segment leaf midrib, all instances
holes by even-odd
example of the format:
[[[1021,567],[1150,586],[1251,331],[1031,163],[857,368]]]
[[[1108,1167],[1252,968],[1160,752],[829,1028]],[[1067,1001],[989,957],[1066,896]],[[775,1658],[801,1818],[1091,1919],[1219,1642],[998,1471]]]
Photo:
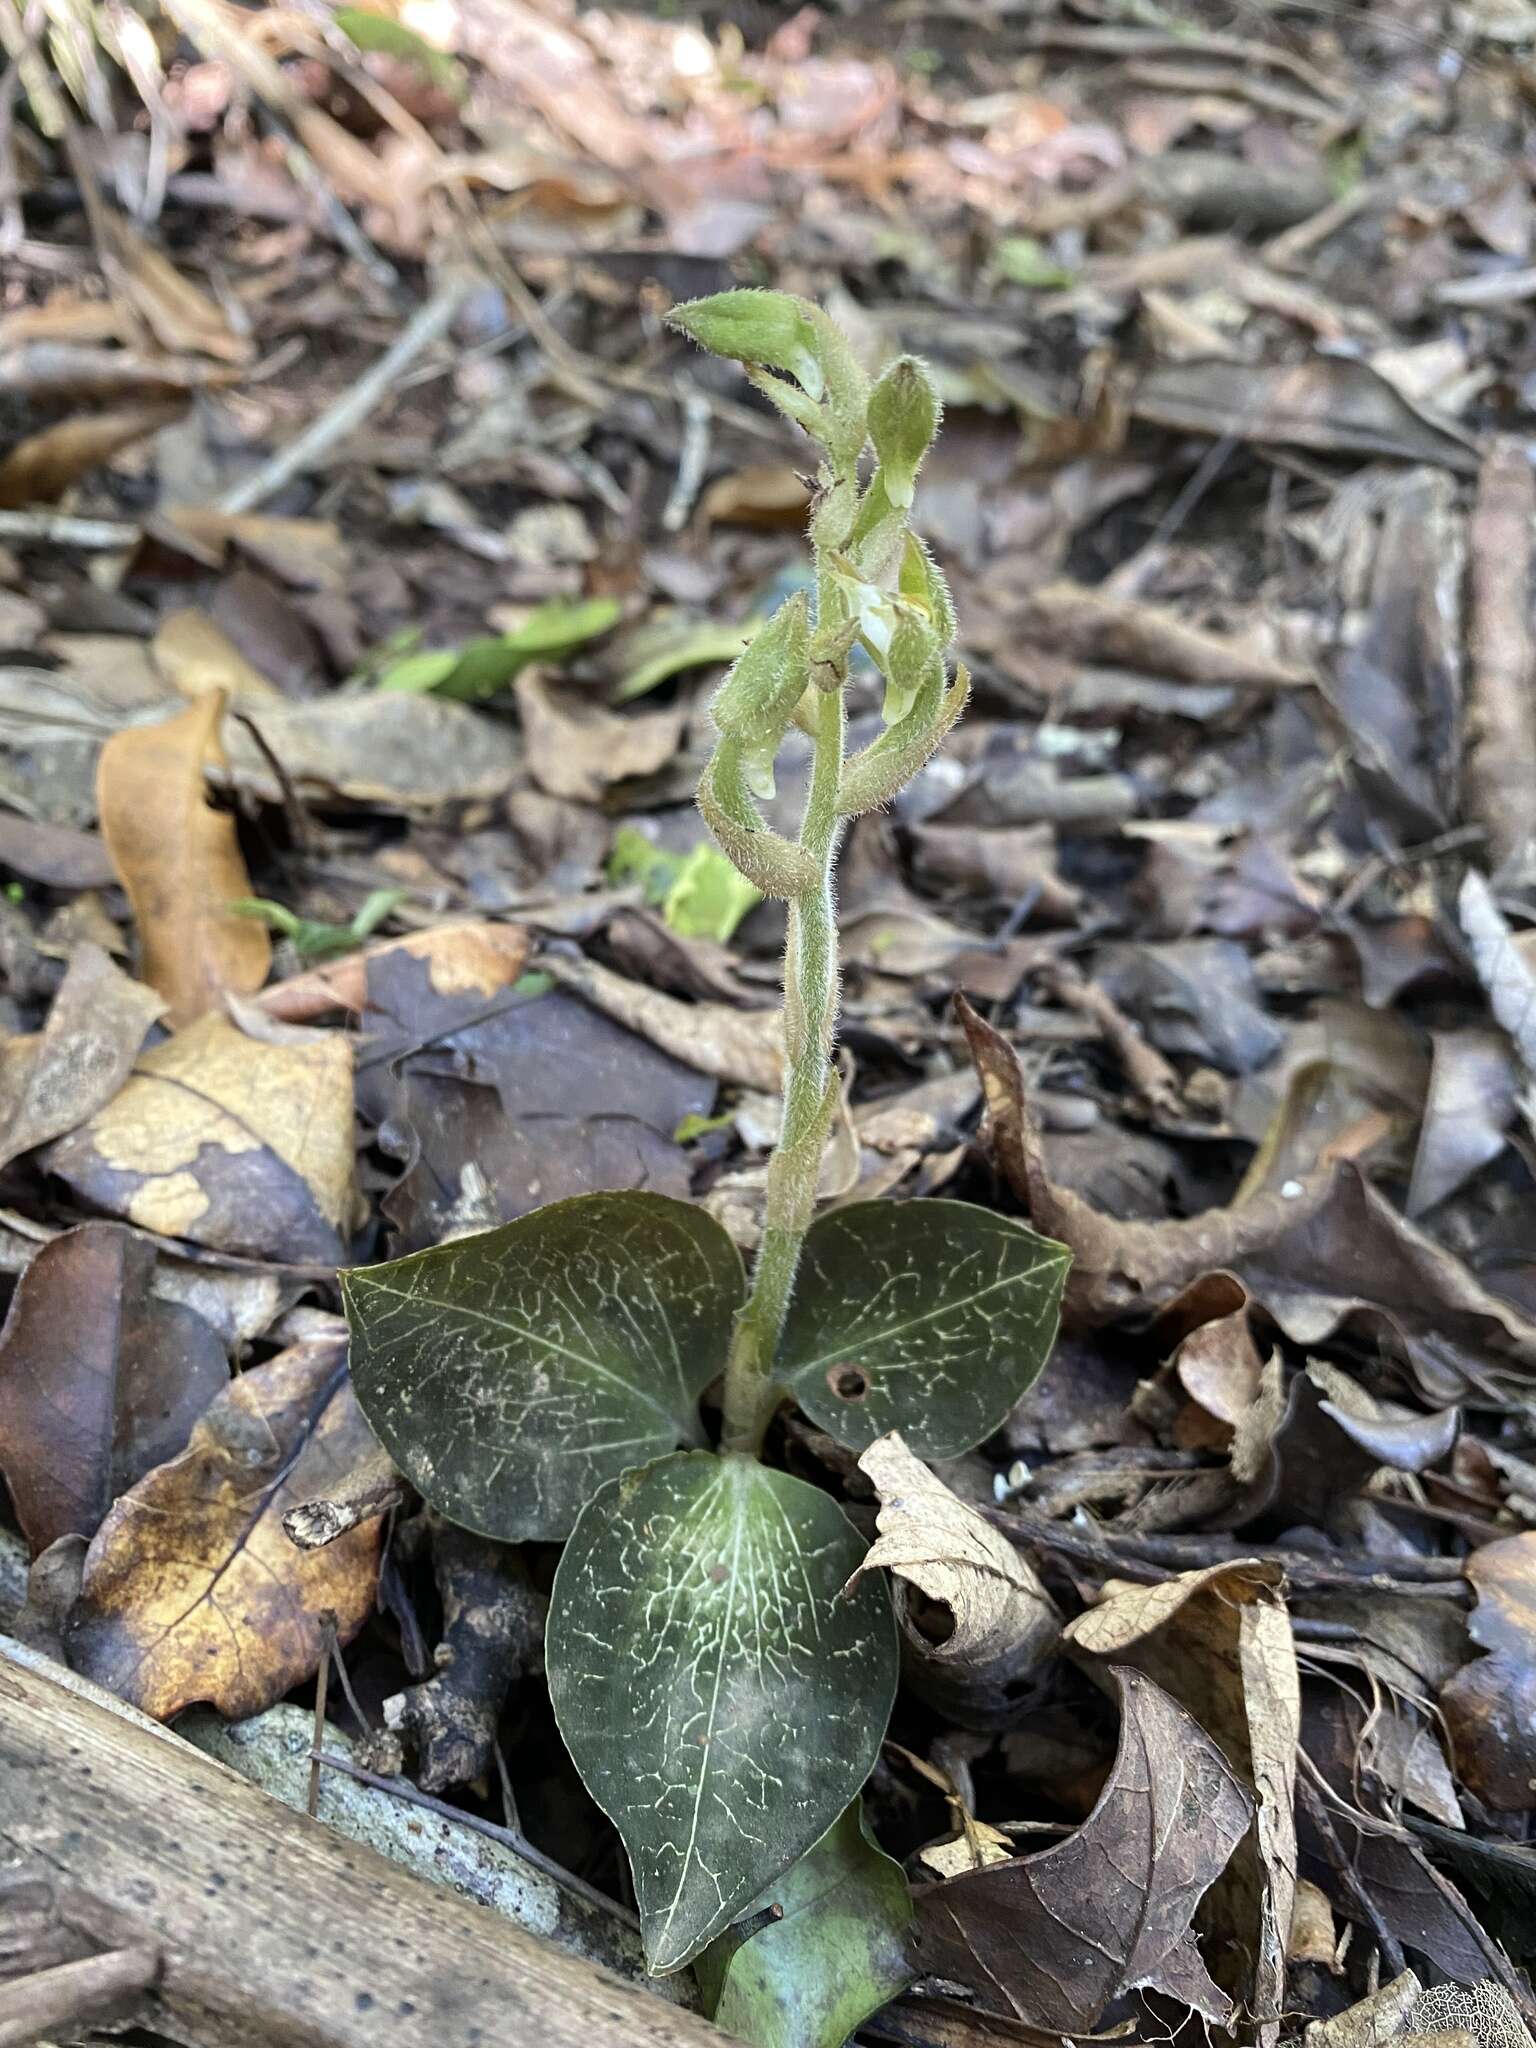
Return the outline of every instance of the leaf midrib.
[[[898,1338],[961,1308],[968,1308],[1002,1290],[1020,1285],[1032,1279],[1045,1268],[1063,1261],[1042,1259],[1026,1271],[1005,1276],[959,1301],[951,1299],[902,1322],[894,1323],[861,1335],[857,1340],[861,1348]],[[784,1369],[794,1375],[811,1371],[847,1355],[850,1342],[844,1341],[813,1357],[784,1360]]]
[[[686,1429],[688,1417],[683,1417],[594,1356],[580,1353],[526,1326],[499,1315],[473,1308],[463,1302],[444,1302],[436,1305],[441,1313],[460,1316],[483,1323],[529,1342],[590,1371],[613,1384],[638,1402],[648,1407],[674,1429]],[[364,1280],[360,1275],[352,1280],[354,1290],[364,1285],[401,1301],[415,1303],[420,1297],[412,1290],[397,1288],[376,1280]]]
[[[696,1786],[689,1836],[684,1852],[679,1881],[667,1913],[662,1934],[669,1932],[678,1910],[693,1866],[704,1794],[709,1779],[720,1691],[740,1580],[739,1568],[740,1552],[747,1516],[745,1503],[732,1496],[735,1523],[731,1562],[717,1651],[714,1678],[701,1753],[701,1766]],[[730,1486],[731,1475],[722,1469],[710,1493]],[[705,1496],[701,1509],[710,1505],[710,1495]]]

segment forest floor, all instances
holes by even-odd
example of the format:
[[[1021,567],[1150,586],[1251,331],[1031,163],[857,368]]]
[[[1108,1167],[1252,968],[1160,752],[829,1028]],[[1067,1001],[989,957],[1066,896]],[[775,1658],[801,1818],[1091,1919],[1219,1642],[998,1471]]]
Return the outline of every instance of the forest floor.
[[[1402,2002],[1373,2038],[1455,2024],[1516,2044],[1536,1953],[1536,475],[1536,10],[1525,1],[1176,0],[582,12],[552,0],[368,0],[367,8],[162,0],[161,11],[15,14],[0,101],[0,1254],[12,1303],[0,1342],[1,1606],[15,1633],[222,1753],[286,1741],[318,1709],[375,1831],[411,1792],[471,1817],[481,1842],[558,1867],[595,1915],[589,1948],[633,1967],[625,1858],[559,1746],[538,1652],[554,1547],[491,1545],[440,1522],[382,1466],[346,1379],[337,1269],[418,1250],[588,1190],[641,1187],[698,1201],[751,1253],[774,1129],[782,910],[743,890],[693,809],[713,685],[759,621],[808,581],[806,443],[740,379],[663,326],[673,303],[746,282],[816,299],[873,371],[905,349],[929,363],[947,412],[913,515],[952,581],[974,697],[961,726],[890,810],[858,821],[839,863],[844,1096],[822,1181],[826,1201],[946,1195],[1026,1218],[1074,1251],[1057,1354],[998,1435],[938,1475],[1035,1573],[1051,1625],[948,1656],[919,1572],[905,1615],[908,1683],[864,1810],[919,1894],[918,1984],[875,2025],[910,2043],[1028,2042],[1233,2013],[1261,2041],[1337,2016],[1399,1977],[1492,1987],[1477,2019]],[[1231,1864],[1160,1838],[1108,1668],[1139,1668],[1219,1747],[1259,1814]],[[877,1488],[831,1438],[791,1411],[772,1448],[874,1533]],[[1162,1975],[1127,1940],[1101,1971],[1040,1987],[1086,1889],[1090,1917],[1168,1927]],[[1016,1875],[1044,1836],[1100,1855],[1114,1896],[1058,1865],[1023,1920]],[[362,1507],[337,1541],[300,1549],[282,1516],[315,1498]],[[791,748],[770,814],[793,817],[806,769]],[[879,729],[873,670],[852,684],[854,731]]]

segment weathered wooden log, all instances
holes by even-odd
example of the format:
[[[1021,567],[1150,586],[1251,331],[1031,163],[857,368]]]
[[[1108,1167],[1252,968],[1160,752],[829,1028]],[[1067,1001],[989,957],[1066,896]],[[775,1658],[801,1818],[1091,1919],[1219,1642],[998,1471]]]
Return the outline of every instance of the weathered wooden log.
[[[293,1811],[181,1740],[106,1701],[6,1639],[0,1639],[0,1870],[26,1873],[70,1899],[70,1926],[88,1937],[99,1906],[99,1949],[158,1956],[159,1970],[137,2009],[140,2023],[197,2048],[486,2048],[536,2042],[539,2048],[709,2048],[723,2037],[703,2019],[552,1945]],[[130,1973],[101,1966],[119,1990]]]

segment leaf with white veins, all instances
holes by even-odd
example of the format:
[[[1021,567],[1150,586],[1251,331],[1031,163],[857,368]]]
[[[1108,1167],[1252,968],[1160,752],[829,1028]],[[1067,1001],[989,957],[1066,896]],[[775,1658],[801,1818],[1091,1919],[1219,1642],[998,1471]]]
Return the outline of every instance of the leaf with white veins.
[[[866,1580],[846,1599],[840,1590],[864,1554],[861,1539],[835,1502],[816,1488],[739,1456],[681,1453],[624,1475],[583,1510],[556,1573],[546,1647],[551,1696],[560,1731],[590,1793],[619,1829],[630,1858],[649,1965],[658,1974],[683,1967],[819,1839],[858,1792],[876,1760],[895,1692],[898,1653],[889,1598],[882,1583]]]
[[[925,1199],[908,1203],[864,1202],[824,1214],[809,1232],[775,1371],[808,1416],[841,1443],[861,1450],[890,1430],[899,1430],[916,1457],[932,1459],[961,1455],[996,1429],[1045,1364],[1056,1336],[1069,1251],[1021,1223],[962,1202]]]
[[[498,1228],[343,1276],[354,1386],[367,1420],[411,1483],[448,1518],[501,1541],[555,1540],[568,1534],[581,1508],[606,1481],[685,1442],[699,1442],[698,1397],[720,1370],[744,1284],[740,1256],[719,1223],[689,1203],[631,1190],[587,1195],[555,1203]]]

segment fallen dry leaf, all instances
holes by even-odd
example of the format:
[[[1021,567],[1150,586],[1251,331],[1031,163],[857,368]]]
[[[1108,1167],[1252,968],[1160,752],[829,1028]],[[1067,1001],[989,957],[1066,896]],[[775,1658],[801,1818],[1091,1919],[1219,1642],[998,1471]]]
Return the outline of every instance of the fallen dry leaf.
[[[1102,1214],[1077,1194],[1052,1182],[1018,1059],[1008,1041],[958,996],[956,1006],[981,1080],[998,1164],[1037,1231],[1067,1244],[1074,1254],[1062,1305],[1065,1321],[1093,1325],[1170,1300],[1200,1276],[1221,1267],[1236,1267],[1253,1250],[1291,1230],[1325,1201],[1333,1174],[1329,1168],[1302,1185],[1296,1196],[1260,1195],[1249,1202],[1186,1219],[1155,1223],[1118,1219]]]
[[[151,1296],[155,1256],[148,1244],[118,1224],[90,1223],[67,1232],[41,1249],[19,1281],[0,1338],[0,1461],[17,1518],[35,1556],[63,1535],[91,1538],[114,1500],[150,1470],[181,1452],[195,1422],[229,1379],[228,1362],[216,1332],[192,1310]]]
[[[297,795],[322,801],[333,798],[409,811],[433,809],[446,803],[504,797],[521,764],[518,743],[505,726],[460,703],[397,691],[351,695],[335,692],[308,702],[274,701],[246,714],[259,731],[265,750],[241,722],[226,735],[230,775],[237,786],[275,804],[288,798],[270,763],[275,756]]]
[[[205,506],[174,506],[165,513],[159,529],[173,539],[183,539],[207,555],[207,566],[220,567],[229,548],[249,557],[292,588],[338,590],[346,583],[351,557],[334,521],[275,517],[258,513],[230,514]],[[151,519],[146,530],[157,531],[155,521]]]
[[[1459,1410],[1450,1408],[1425,1415],[1406,1409],[1389,1410],[1338,1368],[1319,1360],[1290,1377],[1278,1353],[1263,1367],[1258,1396],[1238,1422],[1232,1444],[1231,1470],[1244,1491],[1222,1516],[1227,1526],[1242,1527],[1266,1512],[1312,1522],[1325,1529],[1347,1532],[1354,1503],[1381,1466],[1417,1474],[1442,1461],[1453,1449],[1459,1427]]]
[[[181,416],[181,404],[144,403],[96,413],[83,413],[37,431],[14,444],[0,462],[0,508],[18,508],[55,501],[81,479],[122,451]]]
[[[374,1605],[381,1523],[362,1523],[319,1551],[303,1551],[291,1543],[281,1526],[284,1512],[304,1501],[345,1491],[350,1474],[375,1448],[346,1378],[344,1340],[331,1337],[302,1343],[238,1377],[205,1411],[184,1453],[150,1472],[113,1507],[90,1545],[79,1599],[66,1626],[66,1650],[73,1667],[157,1719],[167,1720],[194,1702],[208,1702],[233,1720],[257,1714],[313,1674],[325,1652],[327,1612],[343,1644],[359,1629]]]
[[[105,207],[98,207],[92,214],[103,271],[117,298],[148,329],[156,344],[173,354],[203,354],[235,367],[249,363],[255,351],[249,336],[235,332],[223,307],[196,286],[125,217]]]
[[[1416,1218],[1453,1194],[1504,1150],[1517,1109],[1518,1088],[1515,1064],[1508,1044],[1500,1033],[1476,1025],[1460,1029],[1431,1032],[1432,1061],[1406,1205],[1408,1216]]]
[[[551,796],[591,803],[600,802],[609,787],[626,779],[653,774],[667,764],[678,750],[687,704],[657,711],[620,713],[570,699],[536,668],[519,675],[514,688],[531,774],[542,789]]]
[[[669,1054],[718,1080],[776,1096],[783,1084],[782,1022],[778,1010],[747,1011],[719,1002],[684,1002],[619,975],[584,957],[550,953],[539,965],[562,985],[579,993],[588,1003]]]
[[[1421,1985],[1413,1972],[1407,1971],[1372,1992],[1369,1996],[1329,2019],[1311,2022],[1305,2029],[1306,2048],[1385,2048],[1385,2044],[1399,2038],[1409,2027],[1410,2017],[1421,1996]]]
[[[165,1004],[152,990],[124,975],[102,948],[87,941],[76,946],[41,1034],[0,1045],[0,1165],[69,1132],[111,1100],[128,1077],[148,1029],[164,1014]]]
[[[1523,1379],[1536,1369],[1536,1324],[1484,1286],[1461,1260],[1397,1213],[1350,1163],[1340,1164],[1320,1203],[1290,1205],[1300,1211],[1289,1230],[1245,1248],[1234,1266],[1255,1297],[1295,1343],[1316,1348],[1349,1322],[1359,1322],[1373,1347],[1385,1346],[1405,1357],[1425,1395],[1440,1407],[1457,1402],[1495,1370]]]
[[[706,527],[719,522],[761,527],[802,527],[811,497],[805,480],[790,463],[751,465],[718,478],[703,492],[699,507],[700,523]]]
[[[1363,361],[1333,355],[1275,368],[1209,359],[1158,366],[1143,378],[1133,394],[1132,407],[1138,417],[1174,431],[1233,436],[1235,440],[1435,464],[1466,475],[1477,467],[1475,446],[1454,423],[1415,406]]]
[[[1210,1979],[1190,1928],[1195,1910],[1250,1825],[1253,1804],[1209,1738],[1182,1708],[1139,1670],[1114,1669],[1123,1720],[1115,1765],[1096,1807],[1074,1836],[1037,1856],[1002,1863],[918,1893],[918,1955],[923,1972],[967,1984],[979,2009],[1065,2035],[1089,2033],[1113,2000],[1141,1987],[1165,1993],[1222,2026],[1233,2016],[1232,2000]]]
[[[958,1497],[892,1432],[873,1443],[857,1461],[880,1499],[877,1539],[850,1584],[869,1571],[884,1568],[950,1613],[952,1630],[936,1642],[898,1601],[908,1678],[934,1705],[964,1727],[991,1727],[1011,1719],[1017,1708],[1009,1693],[1053,1653],[1060,1635],[1060,1615],[1029,1561],[1006,1537]]]
[[[304,1023],[339,1009],[359,1013],[369,1005],[369,966],[396,952],[427,961],[432,989],[440,995],[475,994],[488,998],[504,987],[510,987],[523,971],[531,943],[529,933],[519,925],[467,921],[450,923],[381,942],[268,987],[254,1001],[270,1017],[289,1023]]]
[[[1130,1662],[1164,1685],[1214,1741],[1254,1798],[1254,1836],[1238,1846],[1207,1903],[1205,1924],[1223,1935],[1222,1978],[1252,2015],[1261,2041],[1276,2041],[1285,2002],[1285,1952],[1294,1906],[1296,1867],[1294,1787],[1301,1714],[1300,1684],[1290,1621],[1279,1591],[1283,1573],[1275,1566],[1243,1560],[1184,1574],[1151,1587],[1109,1581],[1100,1602],[1070,1623],[1065,1640],[1110,1676]],[[1238,1975],[1225,1981],[1234,1957]]]
[[[103,843],[95,834],[20,816],[5,810],[0,813],[0,864],[18,874],[59,889],[95,889],[115,883],[116,875]]]
[[[1327,1896],[1319,1887],[1307,1880],[1298,1878],[1286,1959],[1293,1963],[1308,1963],[1320,1965],[1336,1973],[1342,1966],[1337,1958],[1338,1940],[1332,1908]]]
[[[353,1157],[352,1051],[344,1034],[317,1035],[300,1044],[268,1044],[247,1036],[225,1017],[208,1016],[141,1056],[122,1090],[90,1120],[51,1147],[45,1163],[86,1201],[145,1229],[225,1251],[290,1262],[337,1263],[350,1221]]]
[[[1293,689],[1308,682],[1307,671],[1280,659],[1251,636],[1224,635],[1190,624],[1166,607],[1065,581],[1033,590],[1014,624],[1029,643],[1085,660],[1102,662],[1198,685],[1236,685],[1265,689]]]
[[[112,736],[103,746],[96,778],[103,835],[132,907],[140,942],[144,979],[166,999],[173,1028],[180,1028],[219,1007],[226,992],[250,994],[263,984],[271,961],[270,938],[260,921],[234,914],[228,906],[253,894],[232,816],[209,805],[204,766],[217,749],[224,699],[216,690],[158,724],[128,727]]]
[[[1475,969],[1485,991],[1495,1019],[1513,1046],[1524,1083],[1520,1104],[1527,1123],[1536,1129],[1536,971],[1519,945],[1484,876],[1470,869],[1464,878],[1458,902],[1459,919],[1472,952]]]
[[[683,1118],[710,1114],[716,1089],[700,1072],[559,989],[534,996],[441,985],[430,960],[394,948],[370,963],[357,1094],[360,1115],[389,1135],[391,1150],[404,1159],[402,1177],[383,1202],[397,1251],[411,1251],[519,1216],[565,1196],[605,1189],[641,1187],[683,1198],[689,1189],[689,1158],[674,1136]]]

